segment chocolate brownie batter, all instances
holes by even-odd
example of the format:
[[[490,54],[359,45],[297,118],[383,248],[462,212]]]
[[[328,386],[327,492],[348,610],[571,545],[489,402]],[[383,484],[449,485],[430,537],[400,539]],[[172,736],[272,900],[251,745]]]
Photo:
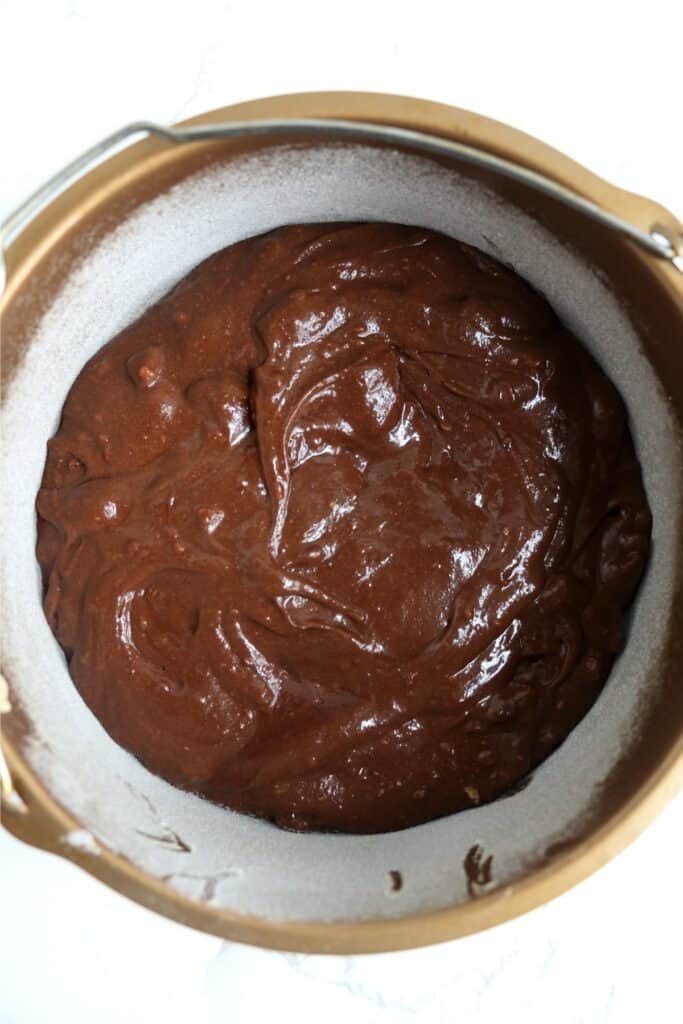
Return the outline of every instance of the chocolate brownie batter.
[[[624,617],[647,558],[651,520],[622,404],[611,383],[542,299],[511,271],[465,245],[426,230],[386,224],[289,226],[214,254],[89,361],[70,391],[59,430],[51,441],[39,499],[38,557],[44,574],[46,614],[82,696],[114,739],[165,779],[241,811],[266,817],[287,828],[377,832],[402,828],[496,798],[558,746],[595,700],[624,641]]]

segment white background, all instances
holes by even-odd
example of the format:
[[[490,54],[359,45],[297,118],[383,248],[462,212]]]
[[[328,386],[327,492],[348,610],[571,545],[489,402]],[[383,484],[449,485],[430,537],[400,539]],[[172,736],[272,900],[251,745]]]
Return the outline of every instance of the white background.
[[[555,3],[422,1],[191,0],[173,1],[0,0],[0,217],[80,150],[127,121],[145,117],[171,122],[219,105],[279,92],[342,88],[396,92],[453,103],[508,122],[556,146],[616,183],[655,198],[680,216],[683,212],[683,147],[681,127],[681,21],[675,0]],[[0,832],[0,1024],[130,1024],[288,1021],[435,1022],[591,1024],[680,1021],[682,796],[678,798],[636,843],[600,873],[545,908],[482,935],[422,951],[371,957],[329,958],[284,955],[240,947],[176,926],[130,903],[59,859],[28,849]]]

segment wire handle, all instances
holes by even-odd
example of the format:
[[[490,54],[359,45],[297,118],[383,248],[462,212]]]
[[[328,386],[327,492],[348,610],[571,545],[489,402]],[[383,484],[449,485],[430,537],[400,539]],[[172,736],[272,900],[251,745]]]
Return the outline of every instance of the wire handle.
[[[4,256],[9,245],[49,202],[90,169],[137,136],[154,136],[174,145],[244,136],[296,133],[314,136],[332,133],[342,137],[399,144],[432,154],[455,156],[470,164],[499,172],[503,176],[530,185],[599,223],[611,227],[630,238],[655,255],[669,261],[683,274],[683,235],[676,238],[671,230],[660,224],[654,224],[649,232],[615,215],[570,189],[539,173],[514,162],[454,140],[395,126],[345,120],[311,119],[267,119],[254,121],[232,122],[209,126],[197,125],[183,128],[169,127],[149,121],[132,122],[103,139],[71,162],[31,195],[0,225],[0,254],[2,258],[2,278],[0,285],[4,286]]]

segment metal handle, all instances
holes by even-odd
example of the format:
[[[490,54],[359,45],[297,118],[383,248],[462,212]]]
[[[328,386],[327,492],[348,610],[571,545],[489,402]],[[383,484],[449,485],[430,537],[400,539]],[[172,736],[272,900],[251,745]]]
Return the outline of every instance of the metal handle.
[[[169,127],[147,121],[132,122],[99,142],[69,164],[37,190],[0,225],[0,252],[3,258],[10,243],[35,217],[48,202],[104,158],[137,136],[154,136],[173,144],[187,143],[243,136],[296,133],[314,136],[333,133],[343,137],[393,143],[433,154],[454,156],[473,165],[496,171],[508,178],[530,185],[601,224],[611,227],[630,238],[658,257],[668,260],[683,274],[683,237],[675,238],[669,229],[656,223],[648,232],[606,210],[572,190],[539,173],[514,162],[454,140],[394,126],[344,120],[312,119],[273,119],[226,123],[209,126],[197,125],[184,128]]]

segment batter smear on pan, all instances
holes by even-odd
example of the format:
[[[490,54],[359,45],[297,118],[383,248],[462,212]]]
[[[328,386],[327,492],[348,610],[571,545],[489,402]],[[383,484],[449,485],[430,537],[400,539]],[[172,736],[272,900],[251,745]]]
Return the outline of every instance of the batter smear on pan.
[[[387,224],[289,226],[229,247],[211,257],[90,360],[71,389],[49,451],[38,502],[38,555],[45,582],[45,611],[82,696],[114,739],[171,782],[288,828],[376,832],[403,828],[491,800],[519,780],[561,743],[595,700],[624,641],[624,616],[647,560],[651,520],[621,399],[591,357],[560,324],[548,304],[515,274],[472,248],[427,230]]]

